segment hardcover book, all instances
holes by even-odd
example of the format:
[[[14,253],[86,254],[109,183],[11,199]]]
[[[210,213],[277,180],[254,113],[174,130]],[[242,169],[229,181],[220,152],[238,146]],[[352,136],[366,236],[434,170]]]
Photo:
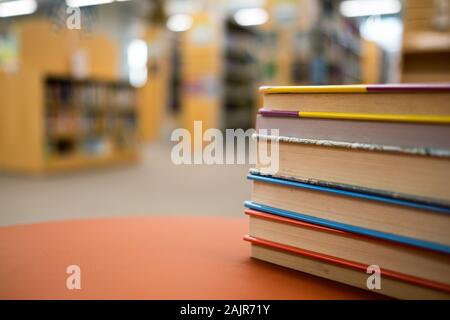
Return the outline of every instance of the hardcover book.
[[[378,265],[381,269],[400,273],[424,280],[443,285],[450,290],[450,255],[432,250],[428,250],[396,242],[351,232],[339,230],[280,216],[249,209],[244,211],[249,217],[249,235],[256,238],[335,257],[368,265]]]
[[[256,125],[257,131],[264,129],[278,129],[280,136],[308,139],[349,142],[354,143],[396,146],[407,148],[428,149],[439,149],[450,150],[450,125],[439,123],[400,122],[390,121],[360,121],[347,119],[314,118],[282,116],[278,115],[272,110],[265,110],[264,114],[261,109],[257,116]],[[433,150],[427,150],[423,152],[431,153]]]
[[[357,187],[381,193],[386,192],[394,194],[401,198],[410,199],[420,198],[424,201],[450,206],[450,154],[448,150],[441,150],[392,146],[324,140],[296,138],[280,136],[269,136],[257,134],[258,146],[269,144],[275,141],[279,144],[279,167],[276,173],[258,160],[255,167],[260,173],[287,177],[304,181],[323,181],[349,188]]]
[[[260,91],[263,95],[263,105],[264,109],[312,112],[335,112],[358,113],[432,115],[450,115],[450,84],[400,84],[398,85],[359,85],[337,86],[283,86],[261,87]]]
[[[369,275],[367,271],[368,266],[363,264],[292,247],[245,235],[244,240],[251,242],[251,256],[257,259],[314,275],[346,284],[368,290],[370,289],[367,284]],[[448,286],[443,286],[430,282],[417,279],[416,278],[397,273],[381,270],[381,286],[375,292],[396,298],[403,299],[450,299],[450,294]]]
[[[450,208],[416,202],[402,200],[391,197],[375,195],[362,192],[352,191],[264,176],[251,174],[247,177],[254,182],[251,200],[244,203],[248,208],[340,230],[397,242],[446,253],[450,253]]]

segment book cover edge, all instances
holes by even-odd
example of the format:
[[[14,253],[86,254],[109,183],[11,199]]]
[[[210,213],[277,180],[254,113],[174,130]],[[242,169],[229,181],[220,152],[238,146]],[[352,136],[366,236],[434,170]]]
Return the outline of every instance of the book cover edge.
[[[400,247],[407,247],[415,250],[424,252],[424,251],[428,252],[430,250],[422,248],[410,245],[411,244],[402,243],[390,240],[378,238],[371,236],[348,231],[345,231],[319,225],[312,223],[277,215],[263,212],[258,210],[252,209],[245,209],[244,213],[250,217],[254,217],[277,223],[289,224],[300,228],[304,228],[324,233],[330,233],[336,235],[342,236],[347,238],[351,238],[363,240],[368,240],[383,243]],[[446,253],[440,252],[435,252],[438,254],[448,256]]]
[[[312,259],[334,264],[342,267],[349,268],[366,273],[367,265],[323,254],[273,242],[246,235],[244,235],[243,240],[247,241],[255,245],[259,245],[284,252],[287,252]],[[429,280],[403,274],[403,273],[382,269],[381,274],[400,281],[407,282],[420,286],[424,286],[450,293],[450,286],[444,284]]]
[[[444,83],[440,84],[399,84],[365,85],[335,85],[313,86],[261,86],[258,91],[263,94],[274,94],[278,93],[283,94],[312,93],[433,93],[446,92],[450,93],[450,83]]]
[[[375,230],[343,223],[316,217],[305,214],[290,211],[272,207],[250,201],[244,201],[244,207],[285,217],[302,221],[330,228],[363,235],[371,237],[404,244],[411,246],[448,254],[450,254],[450,247],[443,244],[428,241],[394,234]]]
[[[450,214],[450,207],[447,203],[427,201],[429,199],[407,197],[406,195],[402,195],[390,192],[381,192],[381,191],[353,186],[331,183],[330,182],[305,180],[295,179],[291,177],[283,176],[275,176],[263,174],[255,169],[250,169],[247,179],[299,188],[300,188],[322,192],[326,192],[339,195],[374,201],[415,208],[415,209],[424,210],[445,214]]]

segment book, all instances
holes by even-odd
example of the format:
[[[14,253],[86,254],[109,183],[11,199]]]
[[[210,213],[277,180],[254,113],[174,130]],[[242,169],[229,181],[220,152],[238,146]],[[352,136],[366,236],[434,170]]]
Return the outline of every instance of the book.
[[[249,217],[249,235],[256,238],[335,257],[368,265],[378,265],[381,269],[400,273],[418,278],[423,280],[445,285],[450,290],[450,255],[399,243],[394,241],[384,240],[370,236],[334,229],[262,212],[248,209],[244,211]]]
[[[269,117],[307,118],[318,119],[350,120],[365,121],[387,122],[414,123],[445,124],[450,124],[450,115],[438,115],[416,114],[394,114],[362,113],[340,112],[301,111],[274,110],[260,109],[259,114]]]
[[[309,139],[303,139],[290,137],[255,134],[258,141],[258,146],[275,141],[279,143],[279,166],[276,172],[267,167],[258,160],[255,168],[263,174],[270,174],[305,181],[327,182],[345,188],[360,188],[378,194],[388,193],[400,198],[435,203],[450,206],[450,154],[448,150],[437,149],[411,148],[373,144],[355,143],[340,141]]]
[[[331,280],[368,290],[367,282],[370,275],[367,272],[367,265],[346,260],[322,254],[276,243],[269,241],[252,237],[247,235],[243,239],[251,243],[251,256],[257,259]],[[381,284],[380,289],[374,291],[381,294],[400,299],[450,299],[450,295],[448,286],[443,286],[429,281],[425,281],[398,273],[381,270]]]
[[[248,208],[340,230],[369,236],[450,254],[450,208],[398,199],[392,197],[376,195],[361,192],[345,190],[307,183],[276,178],[254,174],[249,174],[248,179],[253,180],[253,188],[251,200],[244,204]]]
[[[438,149],[450,150],[450,125],[410,122],[378,121],[360,121],[344,119],[337,120],[335,119],[313,118],[279,116],[271,110],[260,110],[256,122],[256,131],[264,130],[278,129],[280,136],[319,140],[340,141],[354,143],[371,144],[404,147],[409,148]]]
[[[137,143],[137,103],[136,92],[128,83],[121,81],[112,81],[93,79],[77,79],[52,76],[48,76],[45,81],[45,117],[46,127],[45,134],[46,155],[50,158],[67,155],[107,156],[116,151],[127,151],[135,148]]]
[[[281,110],[309,112],[323,112],[375,114],[420,115],[450,115],[450,84],[401,84],[397,85],[359,85],[337,86],[269,86],[261,87],[259,92],[263,94],[263,108],[271,110]]]

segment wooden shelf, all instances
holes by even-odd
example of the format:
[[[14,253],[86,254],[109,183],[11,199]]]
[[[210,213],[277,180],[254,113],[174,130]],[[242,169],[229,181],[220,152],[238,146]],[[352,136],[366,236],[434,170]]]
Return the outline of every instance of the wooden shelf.
[[[450,52],[450,34],[447,32],[423,31],[418,31],[414,32],[411,32],[405,35],[403,42],[403,53],[406,54],[420,53],[437,52]]]
[[[445,14],[444,10],[448,10],[447,14],[450,14],[450,8],[441,2],[436,1],[409,0],[405,2],[405,7],[403,16],[404,26],[402,54],[402,64],[401,81],[409,83],[428,82],[446,82],[450,81],[450,30],[439,30],[436,24],[437,13]],[[441,28],[446,28],[442,25]]]
[[[44,172],[48,173],[78,170],[85,169],[130,163],[136,162],[139,158],[137,150],[130,150],[116,151],[110,154],[97,156],[93,155],[91,156],[83,154],[76,154],[64,156],[50,157],[45,161]]]
[[[83,37],[80,30],[62,30],[58,32],[50,32],[51,24],[48,20],[40,18],[30,18],[16,23],[14,33],[21,45],[19,60],[21,65],[18,72],[9,74],[0,71],[0,91],[2,96],[0,106],[0,170],[21,173],[38,175],[50,172],[88,168],[135,161],[138,157],[138,103],[135,91],[127,82],[119,79],[119,50],[117,44],[101,33],[93,33],[88,37]],[[72,55],[79,50],[83,50],[88,57],[89,71],[85,79],[74,78],[71,65]],[[103,157],[91,155],[101,152],[105,146],[109,150],[119,150]],[[91,107],[101,107],[101,109],[91,110]],[[128,108],[132,107],[132,115]],[[95,130],[95,134],[87,134]]]

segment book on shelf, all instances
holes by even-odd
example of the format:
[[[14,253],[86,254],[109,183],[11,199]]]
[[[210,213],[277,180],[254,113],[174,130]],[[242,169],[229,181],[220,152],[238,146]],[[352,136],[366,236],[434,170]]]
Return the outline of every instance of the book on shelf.
[[[48,157],[56,157],[64,155],[111,156],[115,151],[131,150],[136,147],[137,129],[137,118],[136,95],[134,89],[124,82],[117,81],[83,80],[69,78],[49,77],[45,81],[46,133],[46,148]]]

